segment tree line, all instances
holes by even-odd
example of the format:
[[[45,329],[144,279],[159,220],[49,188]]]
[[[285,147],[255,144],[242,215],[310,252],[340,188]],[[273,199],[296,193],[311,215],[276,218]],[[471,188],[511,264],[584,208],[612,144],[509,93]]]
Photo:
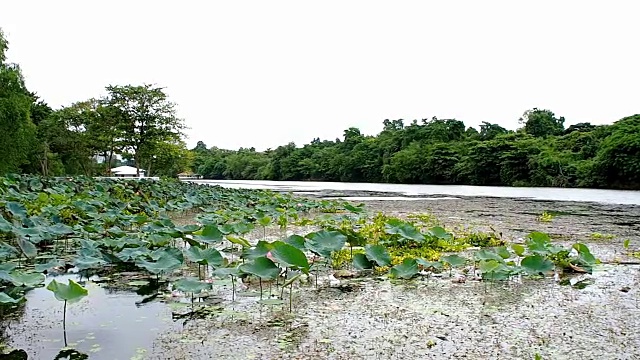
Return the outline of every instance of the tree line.
[[[184,120],[177,117],[175,104],[170,101],[162,88],[151,85],[106,85],[106,95],[98,99],[86,99],[55,110],[26,87],[19,65],[7,61],[8,42],[0,29],[0,173],[37,173],[47,176],[72,175],[108,175],[111,167],[122,161],[147,170],[147,175],[175,177],[180,172],[190,170],[210,179],[298,180],[523,186],[581,187],[640,189],[640,115],[629,116],[609,125],[576,124],[565,128],[565,119],[546,109],[525,110],[517,130],[508,130],[496,124],[485,122],[477,129],[466,126],[461,120],[432,118],[406,122],[402,119],[383,120],[383,130],[375,136],[365,135],[356,127],[345,130],[342,137],[333,141],[316,139],[302,146],[291,143],[261,152],[254,149],[224,150],[199,142],[195,148],[187,151],[184,140]]]
[[[414,184],[448,184],[514,186],[581,187],[629,189],[640,189],[640,115],[626,117],[610,125],[593,125],[589,123],[579,123],[565,128],[565,119],[555,115],[551,110],[534,108],[526,111],[519,120],[521,127],[516,130],[508,130],[496,124],[483,122],[479,128],[467,127],[461,120],[432,118],[412,121],[406,125],[403,119],[383,120],[383,130],[376,136],[363,135],[357,127],[344,130],[343,138],[332,141],[316,139],[300,147],[292,143],[262,152],[242,148],[237,151],[209,148],[201,141],[193,150],[193,169],[205,178],[214,179],[305,180],[326,181],[407,183]]]
[[[86,99],[55,110],[33,92],[27,90],[19,65],[7,61],[8,42],[0,28],[0,174],[13,173],[37,173],[47,176],[72,175],[109,175],[109,169],[121,161],[115,159],[120,158],[138,169],[143,168],[158,176],[172,176],[189,168],[191,153],[186,148],[183,138],[184,121],[176,116],[176,105],[170,101],[162,88],[152,85],[106,85],[106,95],[98,99]]]

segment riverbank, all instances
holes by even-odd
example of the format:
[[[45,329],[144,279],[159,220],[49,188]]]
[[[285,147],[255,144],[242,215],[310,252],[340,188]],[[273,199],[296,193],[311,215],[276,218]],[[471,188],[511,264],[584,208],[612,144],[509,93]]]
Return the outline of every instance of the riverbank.
[[[594,274],[574,277],[569,285],[562,285],[552,279],[538,280],[517,279],[513,281],[491,283],[475,281],[454,282],[446,274],[398,282],[381,278],[339,279],[333,285],[318,288],[308,287],[294,293],[294,313],[278,312],[263,304],[257,316],[243,316],[242,305],[238,305],[237,314],[212,319],[196,320],[186,326],[182,332],[164,333],[158,338],[150,355],[151,359],[206,359],[215,357],[234,359],[534,359],[537,354],[543,359],[603,358],[612,359],[632,359],[640,356],[640,318],[632,315],[639,311],[640,268],[622,245],[628,238],[631,250],[640,247],[639,228],[640,210],[638,206],[496,198],[464,198],[466,199],[400,201],[394,200],[366,201],[366,208],[373,213],[380,211],[393,216],[405,217],[410,214],[425,213],[433,215],[449,228],[462,227],[479,231],[493,229],[509,242],[518,242],[531,231],[548,232],[556,242],[567,245],[578,240],[588,245],[594,255],[607,264],[598,266]]]

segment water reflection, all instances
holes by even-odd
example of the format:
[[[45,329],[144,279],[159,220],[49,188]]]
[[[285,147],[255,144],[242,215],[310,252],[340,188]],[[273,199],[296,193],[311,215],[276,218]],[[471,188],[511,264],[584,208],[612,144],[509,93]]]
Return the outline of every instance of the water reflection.
[[[89,280],[85,277],[81,280],[79,274],[55,276],[56,281],[66,283],[71,279],[80,283],[89,290],[89,295],[77,303],[67,305],[66,328],[69,349],[64,347],[64,335],[62,325],[63,306],[46,287],[35,288],[26,294],[27,301],[11,318],[4,332],[10,347],[23,350],[15,356],[22,356],[26,353],[29,359],[116,359],[129,359],[150,348],[159,333],[178,326],[172,322],[170,309],[164,304],[159,302],[147,302],[143,306],[139,306],[144,297],[131,291],[127,291],[117,287],[98,284],[96,277]],[[158,288],[158,283],[151,281],[146,288],[141,289],[143,294],[153,294]],[[48,276],[45,283],[49,283],[54,277]]]

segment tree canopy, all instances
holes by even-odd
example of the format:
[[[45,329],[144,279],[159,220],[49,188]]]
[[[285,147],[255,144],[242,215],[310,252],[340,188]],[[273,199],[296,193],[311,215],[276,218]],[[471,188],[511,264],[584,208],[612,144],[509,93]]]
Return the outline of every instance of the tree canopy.
[[[125,160],[130,158],[137,169],[145,165],[148,175],[172,176],[189,169],[192,156],[186,149],[183,137],[184,122],[175,115],[175,103],[169,101],[164,89],[151,84],[135,85],[110,85],[106,87],[106,95],[99,99],[85,99],[55,110],[50,108],[42,99],[27,90],[19,66],[5,61],[9,43],[0,29],[0,173],[21,172],[39,173],[46,176],[59,175],[106,175],[118,156]]]
[[[382,132],[374,136],[364,134],[354,126],[343,131],[342,137],[332,141],[315,138],[309,143],[299,146],[292,142],[267,151],[257,151],[253,148],[230,150],[208,147],[202,140],[191,150],[187,150],[184,140],[184,121],[176,116],[176,104],[171,101],[163,88],[152,84],[130,85],[107,85],[102,99],[83,99],[55,110],[26,87],[20,67],[6,60],[9,43],[0,28],[0,173],[23,172],[48,176],[71,175],[108,175],[110,168],[119,162],[145,169],[148,176],[172,176],[190,170],[210,179],[256,179],[487,185],[585,187],[640,189],[640,115],[629,116],[609,125],[594,125],[587,122],[578,122],[565,128],[565,118],[548,109],[534,108],[525,111],[519,121],[522,128],[509,130],[493,122],[482,122],[478,128],[468,127],[458,119],[423,118],[419,119],[384,119]]]
[[[579,123],[564,130],[564,117],[557,117],[552,111],[533,108],[525,112],[521,122],[523,127],[515,131],[508,130],[496,124],[483,121],[479,131],[455,119],[432,119],[413,120],[407,126],[403,119],[383,120],[383,130],[376,136],[363,135],[358,128],[345,129],[342,139],[331,141],[315,138],[309,143],[298,147],[293,142],[265,152],[249,151],[245,149],[233,151],[207,147],[202,141],[193,150],[193,170],[209,179],[245,179],[385,182],[427,184],[454,184],[522,186],[585,187],[640,189],[640,115],[630,116],[611,125],[594,126],[588,123]]]

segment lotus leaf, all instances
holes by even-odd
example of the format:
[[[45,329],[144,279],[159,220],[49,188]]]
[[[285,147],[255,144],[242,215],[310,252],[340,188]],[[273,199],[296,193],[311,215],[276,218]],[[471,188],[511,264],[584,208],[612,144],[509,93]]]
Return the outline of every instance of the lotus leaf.
[[[402,263],[394,266],[390,270],[390,275],[394,277],[394,278],[409,279],[413,277],[419,273],[418,265],[415,259],[405,258]]]
[[[45,277],[43,274],[34,272],[26,272],[15,270],[9,274],[12,282],[15,286],[19,286],[34,287],[41,285],[45,281]]]
[[[424,259],[416,259],[417,264],[422,266],[426,269],[433,268],[434,270],[438,270],[443,268],[442,263],[438,261],[428,261]]]
[[[24,296],[17,299],[15,299],[12,297],[3,292],[0,292],[0,304],[17,304],[25,300]]]
[[[517,255],[522,257],[525,251],[525,247],[523,245],[517,244],[512,244],[511,247],[516,254]]]
[[[483,279],[496,280],[501,280],[506,279],[511,276],[511,272],[509,268],[504,264],[495,260],[482,260],[479,264],[479,269],[481,273]]]
[[[74,232],[73,228],[67,225],[59,223],[51,226],[47,228],[47,231],[54,234],[59,235],[66,235],[73,234]]]
[[[239,268],[237,267],[225,267],[223,268],[218,268],[213,271],[213,274],[218,277],[223,278],[229,276],[239,276],[241,272]]]
[[[196,246],[190,246],[185,252],[186,257],[191,261],[198,263],[202,265],[221,266],[223,263],[223,258],[219,251],[214,248],[210,248],[204,249],[200,247]]]
[[[42,272],[51,270],[51,269],[56,267],[63,266],[64,262],[62,260],[56,259],[50,259],[49,261],[45,263],[35,264],[34,267],[36,271],[41,273]]]
[[[284,242],[297,248],[301,250],[306,250],[305,242],[305,238],[299,235],[291,235],[284,240]]]
[[[511,253],[509,251],[506,246],[500,246],[495,249],[496,253],[503,259],[507,259],[511,257]]]
[[[0,259],[13,257],[19,253],[17,249],[5,243],[1,242],[0,243]]]
[[[12,214],[14,218],[21,219],[25,219],[27,216],[27,211],[25,207],[25,206],[20,203],[11,201],[6,203],[6,209]]]
[[[0,216],[0,232],[11,232],[13,229],[13,225],[9,222],[1,215]]]
[[[200,281],[195,278],[184,278],[177,280],[174,284],[175,288],[181,291],[192,293],[199,293],[205,290],[211,289],[212,285],[209,283]]]
[[[367,245],[365,248],[365,252],[368,259],[374,262],[379,266],[387,266],[391,264],[391,258],[386,248],[382,245]]]
[[[424,236],[412,225],[406,222],[397,219],[393,219],[388,221],[385,225],[385,230],[387,234],[395,234],[399,235],[403,238],[413,240],[420,242],[424,241]]]
[[[479,261],[482,260],[495,260],[499,262],[503,262],[503,258],[495,252],[490,250],[485,249],[481,249],[474,254],[475,259]]]
[[[255,247],[250,248],[246,249],[243,253],[243,257],[250,260],[257,258],[266,256],[273,247],[274,246],[270,243],[260,240]]]
[[[539,255],[531,255],[523,258],[521,262],[521,266],[530,274],[534,275],[543,274],[552,270],[553,270],[554,266],[553,262],[543,256]]]
[[[355,268],[359,270],[372,269],[374,264],[368,259],[367,259],[366,255],[361,253],[358,253],[353,255],[353,263]]]
[[[365,211],[364,207],[364,203],[359,204],[356,206],[354,206],[349,203],[344,203],[343,207],[347,210],[353,213],[361,213]]]
[[[245,238],[238,237],[231,235],[227,235],[226,238],[229,241],[234,244],[240,245],[241,247],[246,248],[251,247],[251,245],[248,240],[244,239]]]
[[[299,269],[305,273],[309,273],[309,265],[308,260],[306,256],[302,251],[295,247],[291,245],[287,244],[283,242],[278,242],[271,251],[271,254],[282,266],[294,268],[295,269]]]
[[[24,255],[28,258],[34,258],[37,254],[37,249],[33,243],[20,237],[19,236],[16,240],[19,247]]]
[[[174,257],[168,254],[163,254],[156,262],[151,262],[143,260],[136,262],[136,266],[142,267],[153,274],[157,274],[169,272],[174,270],[178,268],[182,265],[182,262]]]
[[[200,226],[195,224],[188,224],[190,225],[180,226],[176,227],[176,231],[177,230],[184,234],[190,234],[199,230],[200,230]]]
[[[450,265],[450,267],[459,267],[465,265],[467,261],[467,259],[456,254],[451,255],[440,257],[440,261],[444,262]]]
[[[200,233],[194,232],[194,239],[195,239],[208,244],[214,244],[223,241],[223,234],[217,226],[213,224],[210,224],[205,226],[199,231]]]
[[[451,240],[453,237],[453,235],[445,230],[445,229],[439,226],[437,226],[430,229],[429,232],[430,235],[443,240]]]
[[[264,216],[257,219],[257,220],[260,225],[264,227],[271,225],[271,224],[273,220],[271,217],[267,216]]]
[[[92,256],[86,255],[82,255],[74,259],[72,263],[80,270],[93,269],[103,266],[107,262],[103,258],[99,257]]]
[[[265,257],[259,257],[254,259],[250,262],[240,265],[239,269],[243,272],[249,274],[254,275],[264,280],[270,280],[274,279],[278,276],[280,272],[280,268],[274,264],[271,260]]]
[[[537,254],[544,255],[550,252],[548,248],[550,244],[550,238],[547,234],[538,232],[533,232],[528,235],[527,246],[530,252]]]
[[[346,236],[337,231],[332,231],[323,230],[311,233],[306,236],[308,240],[305,244],[309,250],[317,254],[326,258],[330,257],[332,252],[340,250],[343,248],[346,242]]]
[[[71,303],[76,302],[80,300],[84,297],[88,295],[88,291],[80,285],[74,281],[70,279],[67,284],[60,283],[53,279],[46,288],[54,293],[54,296],[60,301],[65,301]]]

